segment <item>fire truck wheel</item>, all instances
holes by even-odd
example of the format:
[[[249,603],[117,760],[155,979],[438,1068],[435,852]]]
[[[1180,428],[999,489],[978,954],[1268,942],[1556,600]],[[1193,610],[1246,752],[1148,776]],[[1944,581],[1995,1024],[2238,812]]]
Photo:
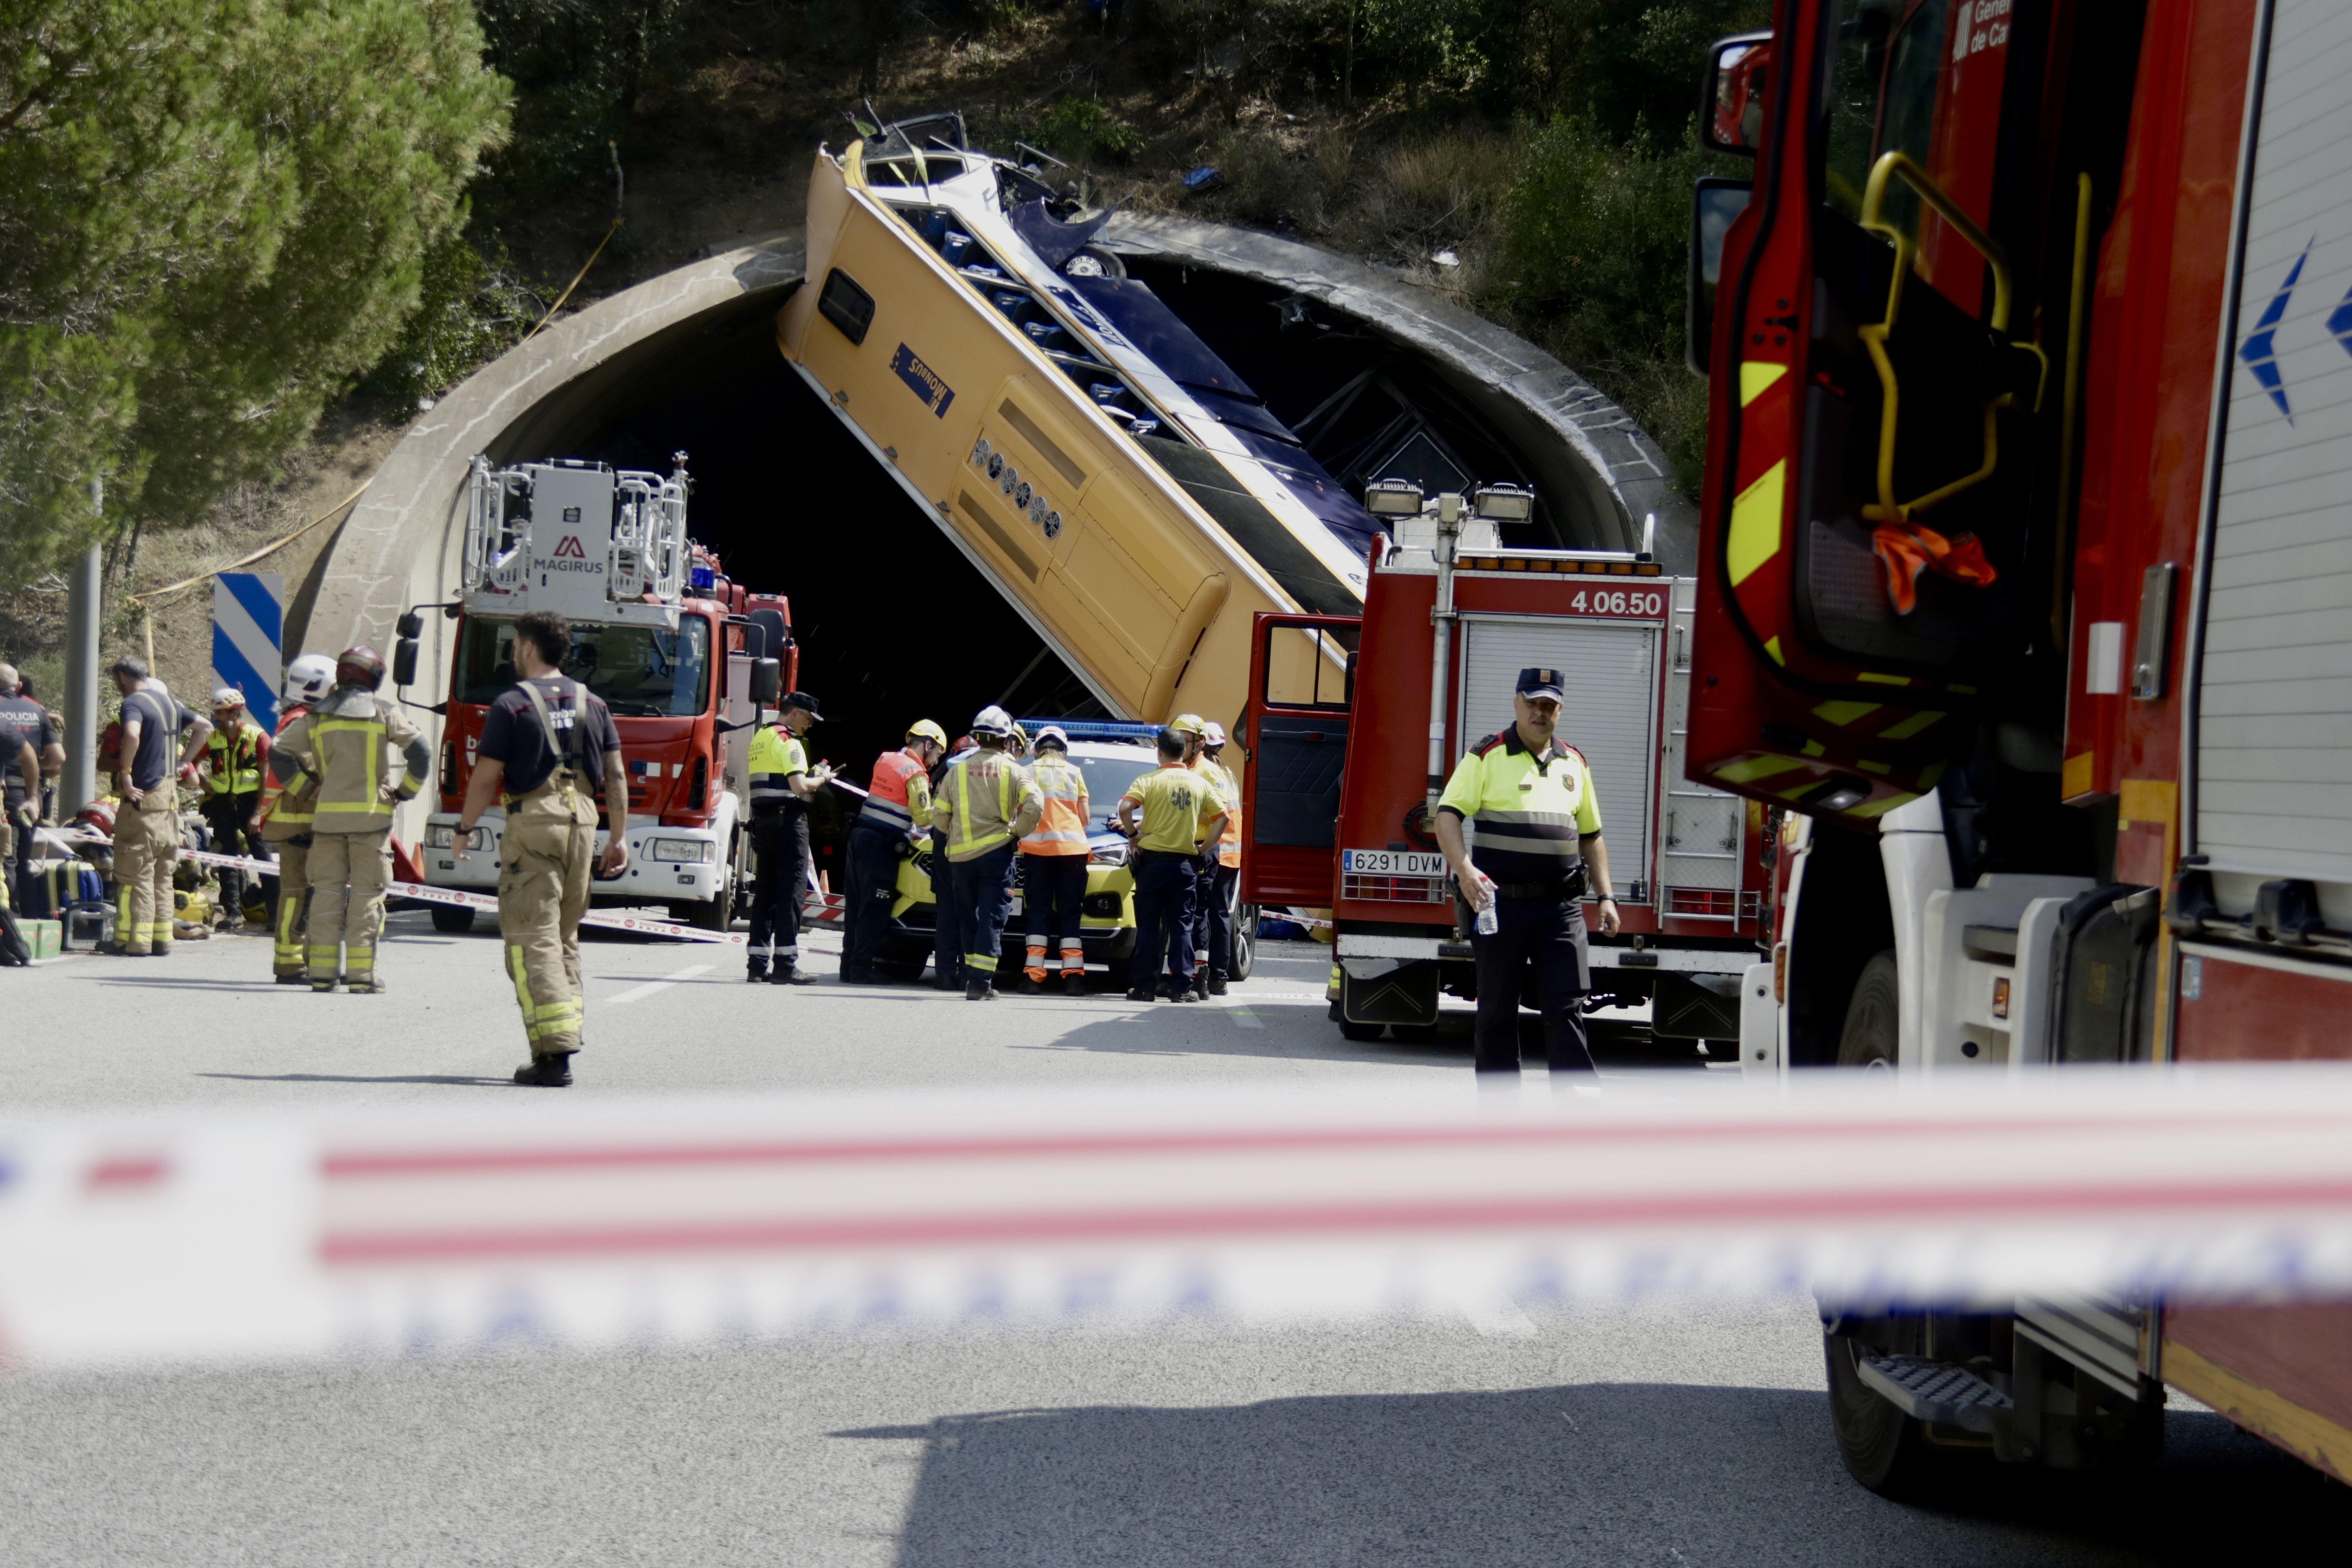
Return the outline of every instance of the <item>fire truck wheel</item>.
[[[1856,1364],[1865,1347],[1850,1335],[1823,1335],[1832,1427],[1841,1457],[1853,1478],[1864,1487],[1885,1497],[1913,1495],[1929,1481],[1943,1456],[1930,1447],[1917,1422],[1902,1412],[1863,1382]]]
[[[1900,1001],[1895,954],[1890,950],[1876,954],[1864,966],[1850,1000],[1841,1035],[1838,1059],[1839,1067],[1886,1071],[1895,1068],[1898,1058]]]
[[[1369,1042],[1380,1040],[1387,1028],[1385,1025],[1356,1023],[1340,1018],[1338,1025],[1344,1038],[1355,1042]]]
[[[430,909],[430,918],[435,931],[445,933],[460,934],[470,931],[476,923],[477,910],[472,908],[435,905]]]
[[[1260,910],[1257,905],[1245,903],[1236,906],[1233,925],[1233,948],[1228,976],[1230,981],[1240,982],[1249,979],[1254,970]]]

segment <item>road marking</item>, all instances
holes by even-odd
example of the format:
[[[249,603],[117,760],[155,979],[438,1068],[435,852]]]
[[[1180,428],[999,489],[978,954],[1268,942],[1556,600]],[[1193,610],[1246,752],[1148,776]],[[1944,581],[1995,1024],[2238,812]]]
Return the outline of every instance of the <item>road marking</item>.
[[[1489,1293],[1466,1290],[1456,1300],[1457,1310],[1473,1329],[1482,1336],[1522,1339],[1537,1337],[1538,1331],[1535,1323],[1509,1297],[1499,1292]]]
[[[710,971],[715,966],[709,964],[688,966],[662,978],[638,985],[607,999],[605,1005],[624,1005],[641,1000],[663,990],[677,983],[697,977]]]
[[[1245,1004],[1229,1002],[1225,1005],[1230,1015],[1237,1025],[1244,1028],[1263,1030],[1265,1026]]]

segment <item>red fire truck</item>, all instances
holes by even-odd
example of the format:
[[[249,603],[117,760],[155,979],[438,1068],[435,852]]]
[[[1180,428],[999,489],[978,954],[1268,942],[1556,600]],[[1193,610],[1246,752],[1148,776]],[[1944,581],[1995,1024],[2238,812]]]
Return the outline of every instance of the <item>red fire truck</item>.
[[[1772,960],[1747,977],[1743,1061],[1778,1070],[1832,1065],[1925,1073],[2029,1072],[2063,1064],[2352,1057],[2352,14],[2341,0],[1780,0],[1772,33],[1717,44],[1708,104],[1764,82],[1753,138],[1707,119],[1717,148],[1755,158],[1753,182],[1704,181],[1694,226],[1693,351],[1712,376],[1686,772],[1692,780],[1790,813]],[[2000,1312],[1824,1308],[1833,1426],[1849,1469],[1869,1487],[1895,1489],[1967,1445],[2011,1461],[2077,1467],[2144,1458],[2158,1441],[2167,1384],[2344,1479],[2352,1479],[2352,1305],[2229,1306],[2137,1300],[2018,1300]]]
[[[1256,618],[1250,692],[1240,735],[1246,751],[1243,903],[1330,908],[1336,928],[1330,1015],[1350,1040],[1433,1038],[1442,993],[1475,996],[1466,908],[1456,901],[1432,830],[1437,795],[1454,763],[1479,739],[1511,723],[1514,676],[1528,665],[1576,671],[1558,731],[1591,762],[1625,928],[1614,940],[1592,936],[1593,1005],[1653,1002],[1652,1033],[1729,1055],[1739,1034],[1738,976],[1757,961],[1767,927],[1764,809],[1680,777],[1693,583],[1666,576],[1649,552],[1505,548],[1499,524],[1526,519],[1534,498],[1509,485],[1425,500],[1417,485],[1391,479],[1370,487],[1366,502],[1393,532],[1376,538],[1362,616],[1262,614]]]
[[[788,601],[730,583],[713,556],[686,535],[687,474],[682,452],[671,475],[614,470],[603,464],[555,459],[493,470],[486,458],[473,459],[459,600],[438,607],[457,622],[441,743],[438,810],[428,816],[419,859],[430,885],[494,891],[503,811],[487,812],[464,856],[457,855],[456,826],[488,705],[518,679],[511,655],[515,618],[535,610],[555,610],[571,623],[574,643],[562,668],[604,700],[614,717],[629,772],[628,867],[617,879],[594,885],[595,902],[666,905],[685,923],[725,931],[750,873],[743,763],[761,704],[772,704],[797,673]],[[402,620],[394,671],[399,685],[414,680],[422,614],[413,608]],[[473,910],[433,907],[436,928],[461,931],[473,924]],[[599,822],[599,847],[612,825]]]

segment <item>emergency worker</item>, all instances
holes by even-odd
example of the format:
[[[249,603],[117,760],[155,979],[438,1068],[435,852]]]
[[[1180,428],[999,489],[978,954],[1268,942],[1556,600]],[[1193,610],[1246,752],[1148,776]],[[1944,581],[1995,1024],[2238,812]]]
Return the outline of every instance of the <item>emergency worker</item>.
[[[976,715],[971,729],[976,750],[952,765],[934,801],[933,822],[945,835],[961,946],[961,963],[968,1002],[996,998],[994,983],[1009,908],[1011,879],[1016,843],[1036,827],[1042,807],[1035,784],[1007,751],[1014,725],[1002,708],[992,705]]]
[[[1442,796],[1433,832],[1473,913],[1495,909],[1497,930],[1473,934],[1478,988],[1474,1063],[1480,1075],[1517,1075],[1520,1066],[1517,1017],[1526,971],[1532,963],[1550,1070],[1593,1072],[1581,1006],[1591,968],[1581,900],[1588,888],[1598,893],[1601,932],[1612,936],[1620,928],[1591,773],[1582,754],[1555,737],[1565,686],[1561,671],[1533,667],[1518,672],[1512,728],[1481,739],[1457,764]],[[1462,831],[1465,819],[1475,828],[1475,856]]]
[[[1193,954],[1193,987],[1199,997],[1206,997],[1209,975],[1208,900],[1210,894],[1213,852],[1205,849],[1195,869],[1195,889],[1188,940]],[[1171,720],[1168,727],[1181,735],[1185,742],[1183,766],[1198,773],[1205,747],[1207,721],[1196,713],[1185,712]]]
[[[113,866],[117,887],[116,938],[110,951],[124,956],[168,955],[173,937],[173,867],[182,845],[176,777],[201,752],[212,726],[187,710],[150,678],[143,661],[125,656],[110,671],[121,696],[121,752],[123,784],[113,839]]]
[[[1215,843],[1213,859],[1205,854],[1201,869],[1200,914],[1195,929],[1205,934],[1195,948],[1206,950],[1205,970],[1198,978],[1205,987],[1203,994],[1222,995],[1227,992],[1234,954],[1234,922],[1239,867],[1242,811],[1239,783],[1221,761],[1228,739],[1222,725],[1212,720],[1204,724],[1201,754],[1192,765],[1213,788],[1224,815],[1222,831]]]
[[[782,697],[777,722],[761,726],[753,738],[748,757],[752,834],[758,871],[752,897],[747,981],[784,984],[809,984],[815,978],[800,971],[797,940],[812,858],[807,805],[834,775],[829,766],[810,767],[802,738],[821,719],[815,698],[796,690]]]
[[[1066,994],[1083,994],[1085,980],[1081,905],[1087,887],[1089,801],[1084,772],[1067,758],[1067,735],[1059,725],[1044,725],[1034,739],[1034,761],[1030,771],[1040,799],[1040,816],[1035,829],[1019,841],[1026,931],[1024,988],[1034,993],[1047,988],[1049,944],[1058,942],[1060,978]]]
[[[395,805],[416,795],[430,768],[430,752],[420,731],[392,704],[375,696],[387,667],[372,647],[357,644],[337,658],[333,687],[316,707],[287,727],[269,753],[269,769],[291,792],[315,791],[310,851],[304,874],[310,890],[305,954],[312,993],[331,993],[340,982],[353,994],[380,994],[385,988],[375,965],[391,871],[389,837]],[[386,763],[396,747],[403,766],[399,777],[394,778]]]
[[[308,984],[306,924],[310,898],[308,864],[316,800],[316,790],[292,791],[265,766],[266,780],[259,805],[247,826],[275,849],[278,868],[277,901],[273,916],[273,977],[280,984]],[[279,744],[287,730],[325,697],[333,682],[334,664],[322,655],[300,655],[288,666],[280,695]]]
[[[928,770],[945,754],[945,734],[939,725],[926,718],[910,726],[901,750],[885,752],[877,760],[865,803],[847,835],[847,889],[845,903],[845,942],[839,974],[845,984],[882,984],[875,966],[882,957],[898,894],[898,868],[929,828],[932,806]]]
[[[215,853],[269,859],[268,847],[249,827],[257,808],[272,737],[249,717],[242,692],[225,686],[212,695],[213,731],[203,752],[199,774],[203,795],[200,810],[211,831]],[[223,867],[219,875],[223,906],[216,925],[231,927],[243,924],[247,873],[239,867]]]
[[[961,991],[966,984],[961,966],[961,944],[946,833],[933,823],[929,836],[930,859],[929,880],[933,896],[934,942],[934,988],[942,991]],[[935,809],[950,769],[973,754],[978,749],[968,733],[952,743],[947,755],[930,769],[929,783]]]
[[[1131,783],[1117,809],[1118,824],[1134,844],[1129,862],[1134,882],[1137,916],[1136,945],[1130,961],[1129,1000],[1149,1002],[1160,995],[1172,1002],[1197,1003],[1192,931],[1202,843],[1215,838],[1223,818],[1207,782],[1185,765],[1186,737],[1171,725],[1158,735],[1159,767]]]
[[[455,837],[460,851],[494,800],[503,804],[506,817],[499,847],[499,916],[505,963],[520,1008],[531,1059],[513,1074],[515,1084],[530,1087],[565,1087],[573,1082],[569,1059],[581,1049],[584,1008],[577,930],[588,905],[600,787],[611,827],[597,869],[609,879],[626,866],[627,773],[615,725],[603,700],[559,671],[571,645],[571,627],[562,616],[541,610],[516,619],[512,658],[521,679],[499,696],[488,710]]]
[[[0,894],[13,894],[15,883],[32,858],[33,829],[41,818],[42,781],[63,764],[62,731],[45,708],[33,699],[17,669],[0,662],[0,795],[5,795],[0,816]]]

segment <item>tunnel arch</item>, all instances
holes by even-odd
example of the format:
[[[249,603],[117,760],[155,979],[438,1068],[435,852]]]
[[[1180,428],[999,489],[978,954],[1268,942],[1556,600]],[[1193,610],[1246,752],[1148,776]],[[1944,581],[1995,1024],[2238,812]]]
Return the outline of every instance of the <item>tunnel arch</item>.
[[[411,605],[447,603],[457,595],[467,462],[478,451],[499,462],[558,456],[660,469],[682,448],[698,482],[688,525],[751,588],[787,594],[803,652],[802,682],[828,706],[817,752],[858,768],[921,713],[955,728],[982,703],[999,700],[1026,711],[1084,712],[1089,697],[1011,605],[828,411],[776,350],[772,321],[803,277],[801,236],[788,232],[694,263],[599,301],[486,366],[415,419],[296,597],[287,647],[331,650],[359,640],[388,648],[395,619]],[[1667,485],[1657,447],[1616,406],[1549,354],[1395,276],[1274,237],[1168,217],[1116,221],[1104,237],[1141,275],[1177,283],[1196,271],[1218,279],[1228,298],[1264,304],[1293,299],[1378,341],[1398,377],[1452,417],[1474,421],[1506,450],[1500,461],[1545,497],[1560,543],[1633,548],[1645,513],[1659,515],[1658,552],[1670,572],[1691,570],[1696,514]],[[451,654],[446,619],[427,616],[418,698],[437,693]]]

